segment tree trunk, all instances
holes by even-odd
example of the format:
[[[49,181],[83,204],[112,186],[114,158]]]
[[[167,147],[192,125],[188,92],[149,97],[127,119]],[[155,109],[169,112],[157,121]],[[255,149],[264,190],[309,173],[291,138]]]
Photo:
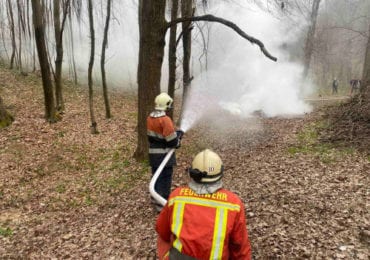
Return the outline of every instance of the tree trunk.
[[[140,34],[139,49],[138,74],[138,144],[134,156],[138,161],[147,158],[148,150],[148,142],[146,132],[146,118],[149,113],[154,107],[154,97],[159,94],[160,88],[161,70],[164,52],[165,40],[165,9],[166,1],[150,0],[141,0],[139,3],[139,28]]]
[[[302,77],[304,81],[307,78],[310,65],[313,52],[314,48],[314,39],[316,28],[318,14],[320,3],[321,0],[313,0],[312,7],[310,24],[307,35],[304,51],[304,68]]]
[[[24,60],[27,64],[27,60],[28,56],[27,55],[23,56],[22,53],[22,42],[28,43],[27,42],[26,36],[27,38],[26,24],[26,7],[24,1],[18,0],[17,0],[18,14],[18,21],[19,49],[18,53],[19,59],[19,69],[22,75],[26,75],[26,71],[23,71],[23,60]],[[22,56],[24,57],[23,59],[22,61]]]
[[[95,118],[94,110],[93,95],[93,85],[92,72],[94,63],[95,47],[95,33],[94,28],[93,11],[92,0],[88,0],[88,5],[89,21],[90,29],[91,47],[90,58],[88,68],[88,76],[89,98],[89,107],[91,123],[91,132],[92,134],[96,134],[98,133],[97,128],[97,124]]]
[[[175,94],[176,72],[176,62],[177,60],[176,53],[177,46],[176,42],[177,30],[177,25],[173,25],[170,29],[169,47],[168,54],[169,77],[168,82],[168,94],[174,99]],[[172,0],[171,16],[171,20],[175,20],[178,16],[178,0]],[[174,109],[171,109],[168,114],[173,119]]]
[[[2,98],[0,96],[0,129],[2,128],[10,125],[14,119],[13,118],[7,111],[5,108]]]
[[[21,0],[17,0],[18,18],[18,38],[19,42],[18,55],[18,67],[21,73],[23,71],[22,58],[22,25],[23,21],[22,14],[22,7],[20,1]]]
[[[369,97],[370,95],[370,24],[369,26],[368,39],[367,44],[364,63],[363,72],[361,83],[360,91],[361,95]]]
[[[78,83],[78,77],[76,69],[75,54],[74,48],[73,31],[72,20],[72,16],[70,15],[68,15],[69,23],[70,41],[71,53],[72,71],[73,75],[74,83],[76,86]]]
[[[109,101],[108,94],[106,78],[105,67],[105,58],[106,50],[108,42],[108,34],[110,21],[111,11],[111,1],[113,0],[108,0],[107,3],[107,9],[106,20],[104,30],[104,35],[102,44],[101,65],[102,84],[103,88],[104,103],[105,103],[106,118],[111,118],[111,114]]]
[[[54,74],[55,87],[56,107],[58,111],[60,111],[64,110],[63,98],[62,95],[61,76],[62,70],[63,52],[63,48],[61,38],[60,12],[60,0],[54,0],[53,12],[54,14],[54,28],[56,52],[55,67],[55,76]]]
[[[56,122],[55,104],[54,100],[52,83],[50,69],[50,63],[49,65],[45,39],[45,33],[43,19],[43,10],[40,3],[40,0],[32,0],[33,18],[34,27],[35,33],[35,38],[41,72],[44,93],[45,105],[45,117],[47,121],[52,122]]]
[[[11,37],[12,47],[12,51],[10,61],[10,69],[13,69],[14,67],[14,63],[16,51],[17,47],[16,49],[15,29],[13,11],[11,1],[12,0],[7,0],[8,5],[8,14],[10,27]]]
[[[184,107],[186,103],[191,85],[190,65],[191,57],[191,22],[182,22],[183,40],[183,87],[182,106],[181,112],[184,111]],[[193,13],[192,0],[181,0],[181,13],[182,17],[192,17]],[[180,121],[182,117],[182,113],[181,114]]]
[[[54,74],[55,87],[56,107],[58,111],[64,111],[65,108],[64,103],[62,87],[62,67],[64,51],[63,46],[63,34],[66,17],[68,12],[69,6],[70,1],[68,0],[65,4],[64,8],[62,25],[60,19],[60,0],[54,0],[53,10],[54,18],[54,28],[56,52],[55,67],[55,76]]]

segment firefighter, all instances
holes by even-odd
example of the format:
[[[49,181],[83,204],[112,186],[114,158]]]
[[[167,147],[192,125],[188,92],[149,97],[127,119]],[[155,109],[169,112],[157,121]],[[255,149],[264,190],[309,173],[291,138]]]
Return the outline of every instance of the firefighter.
[[[147,118],[147,133],[149,144],[149,159],[152,172],[153,175],[170,149],[180,147],[183,132],[180,130],[176,130],[173,122],[169,116],[166,113],[172,108],[173,100],[167,93],[160,93],[155,99],[155,109]],[[175,153],[174,153],[167,163],[159,176],[154,188],[157,193],[167,200],[170,193],[172,180],[173,168],[176,163]],[[162,209],[162,205],[158,204],[152,197],[152,202],[158,212]]]
[[[158,217],[156,224],[156,230],[158,234],[158,250],[159,259],[251,259],[251,248],[246,225],[246,219],[244,210],[244,206],[240,198],[232,192],[222,188],[223,165],[219,156],[213,151],[206,149],[196,155],[188,172],[190,176],[189,186],[179,187],[171,193],[169,199]]]

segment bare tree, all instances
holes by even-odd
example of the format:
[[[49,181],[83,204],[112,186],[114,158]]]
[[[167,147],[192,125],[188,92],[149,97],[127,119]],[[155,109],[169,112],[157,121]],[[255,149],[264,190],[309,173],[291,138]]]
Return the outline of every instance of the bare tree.
[[[366,48],[365,59],[363,70],[362,80],[361,87],[360,91],[363,96],[367,96],[369,100],[367,101],[370,102],[370,26],[369,24],[368,37],[367,44]]]
[[[95,49],[95,32],[94,28],[93,9],[92,0],[89,0],[88,3],[89,23],[90,29],[91,47],[90,58],[88,68],[88,76],[89,98],[89,107],[91,123],[91,132],[92,134],[96,134],[98,133],[96,120],[95,117],[94,111],[93,92],[93,85],[92,72],[94,63]]]
[[[176,54],[177,46],[176,42],[177,30],[177,25],[173,25],[175,26],[171,26],[170,31],[169,45],[168,54],[168,65],[169,69],[168,88],[168,93],[170,96],[174,98],[175,94],[176,72],[176,64],[177,58]],[[171,20],[177,19],[178,15],[178,0],[172,0],[171,15]],[[173,118],[174,109],[172,109],[169,113],[169,117]]]
[[[106,114],[106,118],[111,118],[111,114],[109,101],[107,87],[106,77],[105,66],[105,62],[106,50],[108,42],[108,34],[110,21],[111,13],[111,4],[112,0],[108,0],[107,3],[107,11],[105,24],[104,31],[104,35],[102,44],[101,61],[101,70],[102,80],[103,92],[105,107]]]
[[[78,83],[78,77],[76,67],[75,56],[75,52],[73,36],[73,27],[71,11],[68,16],[69,24],[69,34],[70,40],[69,38],[70,46],[70,63],[71,61],[70,70],[72,71],[71,75],[72,74],[74,80],[74,84],[77,85]]]
[[[20,0],[17,0],[18,21],[18,42],[19,40],[18,49],[18,67],[21,72],[22,72],[23,68],[22,61],[22,26],[24,29],[23,17],[22,10],[22,6],[20,2]]]
[[[192,77],[190,74],[191,49],[192,44],[191,33],[191,21],[182,22],[182,26],[183,58],[183,87],[182,104],[182,108],[184,107],[189,94],[189,89],[190,91]],[[189,18],[193,17],[194,12],[193,7],[193,0],[181,0],[181,14],[183,18]],[[180,119],[183,118],[181,114]]]
[[[44,23],[43,22],[43,9],[41,5],[40,0],[32,0],[33,18],[36,45],[38,54],[41,73],[43,85],[45,104],[45,117],[48,122],[57,122],[53,92],[53,87],[51,78],[50,65],[48,61],[47,48],[46,48]]]
[[[11,2],[11,0],[7,0],[7,7],[9,23],[10,27],[11,39],[12,45],[12,49],[10,61],[10,69],[13,69],[14,65],[14,61],[17,48],[16,45],[15,32],[14,17],[13,12],[13,8]]]
[[[307,35],[306,40],[304,51],[304,62],[303,79],[307,78],[309,68],[311,61],[312,56],[314,49],[314,38],[316,30],[317,19],[319,10],[320,2],[322,0],[313,0],[312,4],[312,8],[310,18],[310,23]]]
[[[60,10],[61,0],[54,0],[53,8],[54,20],[54,27],[55,41],[56,49],[55,70],[54,79],[55,83],[55,87],[56,107],[58,111],[62,111],[65,109],[64,104],[62,86],[62,67],[64,51],[63,48],[63,36],[65,25],[66,19],[69,11],[70,5],[70,0],[62,1],[63,6],[63,10],[62,21],[60,19]]]

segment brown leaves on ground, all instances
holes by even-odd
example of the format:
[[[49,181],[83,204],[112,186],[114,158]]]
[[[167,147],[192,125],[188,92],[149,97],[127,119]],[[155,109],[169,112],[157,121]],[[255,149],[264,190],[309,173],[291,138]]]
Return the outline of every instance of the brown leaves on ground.
[[[116,91],[111,96],[112,119],[105,120],[101,93],[95,93],[96,110],[99,135],[90,135],[86,90],[70,86],[65,88],[66,111],[61,122],[50,124],[44,122],[42,90],[39,80],[31,76],[24,78],[0,68],[1,87],[0,94],[11,113],[15,116],[15,121],[10,127],[0,130],[0,258],[77,258],[150,259],[155,255],[156,237],[154,226],[156,215],[150,205],[148,186],[150,178],[149,167],[144,163],[138,163],[131,158],[136,146],[136,98],[129,94]],[[245,203],[249,234],[252,245],[254,259],[279,258],[289,259],[306,258],[369,259],[369,234],[370,230],[369,205],[369,157],[353,148],[345,149],[319,143],[316,131],[321,120],[316,112],[303,118],[282,119],[276,118],[269,119],[257,118],[241,120],[222,113],[216,117],[208,117],[184,136],[182,147],[177,152],[178,162],[172,186],[184,185],[187,181],[185,170],[195,153],[206,147],[214,150],[220,154],[225,164],[224,186],[237,193]]]

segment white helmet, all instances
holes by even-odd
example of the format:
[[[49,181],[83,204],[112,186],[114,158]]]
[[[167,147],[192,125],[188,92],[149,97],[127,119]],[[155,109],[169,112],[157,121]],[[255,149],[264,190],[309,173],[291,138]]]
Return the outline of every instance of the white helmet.
[[[165,111],[171,108],[172,108],[173,99],[166,93],[162,93],[157,96],[156,95],[155,102],[155,109],[158,110]]]
[[[221,158],[214,152],[206,148],[205,150],[197,154],[194,158],[191,167],[188,171],[190,176],[195,182],[200,183],[213,183],[221,179],[223,175],[223,166]]]

